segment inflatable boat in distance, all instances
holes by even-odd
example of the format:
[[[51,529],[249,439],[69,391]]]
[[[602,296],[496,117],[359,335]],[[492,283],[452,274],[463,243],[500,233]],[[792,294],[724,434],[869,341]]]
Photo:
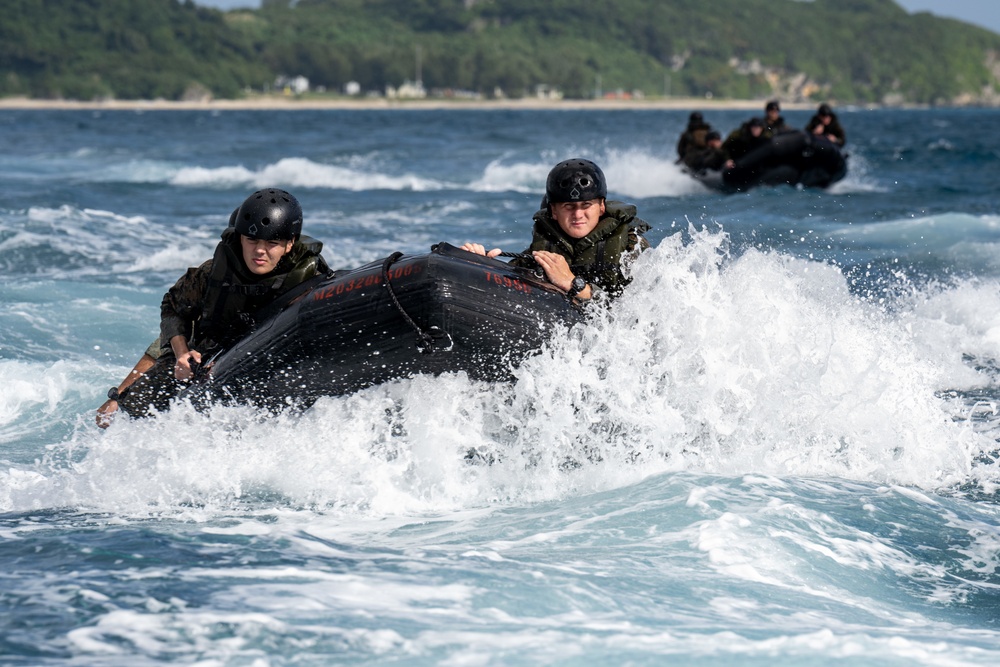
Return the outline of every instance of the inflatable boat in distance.
[[[539,273],[478,255],[441,242],[425,255],[394,255],[355,269],[306,282],[279,302],[251,333],[207,362],[205,371],[181,396],[201,405],[216,401],[253,404],[277,410],[290,405],[307,407],[320,397],[341,395],[389,381],[417,375],[464,371],[474,380],[496,381],[506,379],[524,358],[541,348],[554,332],[566,329],[583,318],[583,310]]]
[[[689,172],[693,177],[712,189],[728,193],[743,192],[755,187],[787,185],[811,188],[826,188],[843,179],[847,172],[847,157],[840,147],[824,137],[814,136],[801,131],[791,131],[777,134],[765,144],[755,149],[739,160],[733,168],[720,171]]]

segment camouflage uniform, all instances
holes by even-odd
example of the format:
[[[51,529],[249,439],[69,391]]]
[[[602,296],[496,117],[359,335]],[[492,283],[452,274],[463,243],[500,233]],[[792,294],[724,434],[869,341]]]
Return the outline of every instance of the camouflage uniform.
[[[329,267],[320,255],[323,243],[302,235],[272,273],[259,277],[248,270],[243,260],[239,234],[232,228],[227,228],[212,259],[195,268],[190,268],[164,296],[161,303],[160,350],[152,355],[152,344],[146,352],[156,359],[155,365],[132,385],[119,399],[120,409],[134,417],[148,416],[151,407],[161,412],[168,408],[170,402],[188,383],[176,380],[173,370],[176,360],[170,345],[171,338],[183,334],[191,347],[202,353],[204,361],[212,353],[231,344],[254,328],[254,315],[296,286],[312,277],[330,273]]]
[[[678,155],[678,162],[683,161],[687,154],[691,151],[702,149],[706,146],[706,136],[711,130],[711,126],[702,121],[689,124],[685,130],[680,136],[676,148]]]
[[[766,142],[763,131],[759,137],[753,137],[750,127],[752,120],[743,123],[740,127],[732,131],[723,142],[722,149],[730,158],[737,162],[743,157]]]
[[[606,201],[606,210],[594,230],[584,238],[574,239],[566,235],[552,216],[548,207],[544,207],[533,215],[534,222],[532,243],[525,254],[540,250],[555,252],[566,258],[573,273],[612,295],[618,295],[629,282],[622,268],[650,245],[642,235],[651,228],[649,224],[636,216],[637,212],[635,206],[615,201]],[[515,264],[522,266],[534,265],[530,260],[514,260]]]
[[[836,137],[838,145],[843,146],[846,142],[846,134],[839,122],[836,115],[831,113],[831,121],[824,125],[818,114],[812,117],[806,127],[806,132],[812,136],[817,127],[824,126],[822,136],[832,135]]]
[[[704,148],[690,151],[684,160],[684,164],[693,172],[700,173],[708,170],[712,170],[716,171],[721,170],[729,159],[728,153],[721,148],[714,148],[709,145]]]
[[[776,135],[791,129],[787,124],[783,116],[779,116],[773,121],[769,121],[765,115],[764,120],[764,129],[761,136],[767,138],[771,138]]]

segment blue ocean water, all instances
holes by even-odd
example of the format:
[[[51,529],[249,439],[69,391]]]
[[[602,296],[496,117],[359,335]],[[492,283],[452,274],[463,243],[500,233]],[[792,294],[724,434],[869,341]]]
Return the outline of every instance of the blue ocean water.
[[[851,155],[849,176],[826,192],[774,187],[731,196],[709,192],[679,171],[672,150],[689,110],[81,111],[0,111],[0,273],[0,663],[14,665],[841,665],[994,665],[1000,662],[1000,468],[1000,141],[997,110],[842,110]],[[240,406],[200,413],[184,405],[154,419],[95,427],[93,412],[157,333],[159,298],[186,268],[208,259],[231,210],[256,188],[276,185],[297,194],[304,207],[306,232],[324,241],[331,265],[353,267],[398,251],[418,254],[441,240],[523,250],[550,165],[576,155],[603,165],[614,197],[635,203],[654,229],[630,287],[612,310],[562,336],[522,366],[511,384],[490,386],[456,375],[414,378],[319,402],[307,412],[274,417]],[[728,131],[748,113],[705,110],[709,123]],[[789,123],[804,126],[808,112],[787,111]],[[493,465],[465,459],[474,447]]]

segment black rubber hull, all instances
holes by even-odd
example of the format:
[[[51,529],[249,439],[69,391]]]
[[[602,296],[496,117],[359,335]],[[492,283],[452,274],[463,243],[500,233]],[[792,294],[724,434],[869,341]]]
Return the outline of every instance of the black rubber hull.
[[[277,407],[288,404],[309,405],[319,397],[344,394],[384,382],[423,373],[464,371],[473,379],[493,381],[508,378],[513,367],[542,346],[554,331],[581,320],[581,312],[559,291],[532,272],[441,244],[428,254],[400,257],[387,266],[379,261],[319,282],[241,341],[214,359],[208,375],[187,392],[188,398],[232,401]],[[388,275],[390,290],[382,276]]]
[[[813,188],[826,188],[844,178],[847,172],[847,160],[840,148],[825,138],[813,136],[801,131],[778,134],[767,143],[741,158],[733,169],[694,175],[705,185],[726,192],[739,192],[762,186],[792,185]]]

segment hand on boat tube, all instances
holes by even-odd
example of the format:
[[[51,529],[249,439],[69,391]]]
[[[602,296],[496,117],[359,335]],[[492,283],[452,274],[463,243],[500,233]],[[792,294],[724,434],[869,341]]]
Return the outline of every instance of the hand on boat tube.
[[[557,253],[546,251],[536,251],[532,253],[535,260],[542,269],[550,282],[561,290],[568,292],[572,286],[572,282],[575,277],[565,257]],[[586,300],[591,298],[592,292],[590,285],[587,285],[582,291],[577,294],[575,298]]]
[[[493,258],[497,257],[502,251],[499,247],[486,252],[484,245],[473,243],[465,243],[460,248],[468,252]]]
[[[192,350],[188,348],[187,339],[182,335],[178,335],[170,338],[170,345],[176,360],[174,371],[175,378],[179,380],[190,380],[194,375],[193,365],[197,366],[202,360],[202,356],[200,352],[196,350]]]
[[[125,394],[132,384],[153,367],[156,361],[149,353],[144,353],[140,359],[122,382],[108,393],[108,399],[97,409],[96,420],[97,426],[103,429],[110,426],[119,408],[118,396]]]
[[[570,289],[572,280],[575,277],[571,270],[565,257],[559,254],[547,251],[534,251],[533,257],[545,273],[549,281],[561,290],[566,291]]]
[[[196,350],[190,350],[178,357],[174,369],[174,373],[177,380],[190,380],[194,375],[195,370],[192,366],[196,366],[200,364],[202,360],[202,356],[200,352]]]

